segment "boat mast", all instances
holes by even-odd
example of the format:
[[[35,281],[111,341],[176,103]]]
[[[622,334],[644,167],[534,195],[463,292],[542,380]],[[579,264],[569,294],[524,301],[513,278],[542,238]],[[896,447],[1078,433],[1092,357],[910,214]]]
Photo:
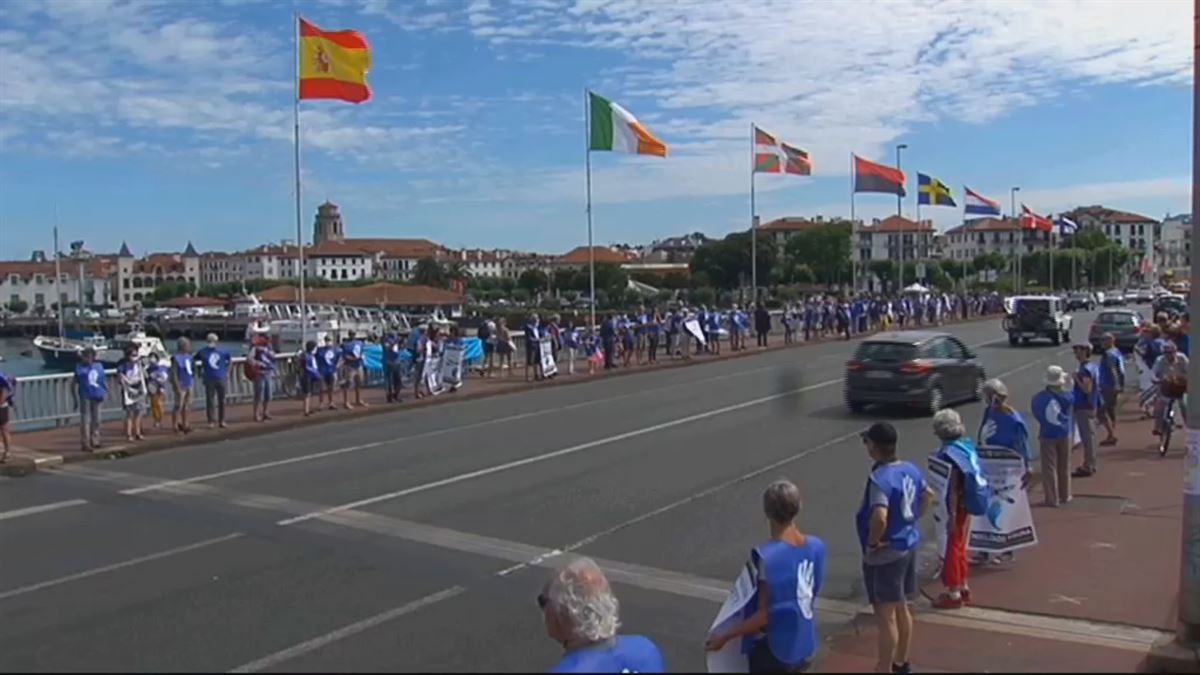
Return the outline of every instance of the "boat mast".
[[[61,291],[61,263],[59,253],[58,230],[58,218],[57,205],[55,205],[53,234],[55,273],[55,287],[57,311],[58,334],[60,342],[65,339],[64,318],[64,313],[65,309]]]

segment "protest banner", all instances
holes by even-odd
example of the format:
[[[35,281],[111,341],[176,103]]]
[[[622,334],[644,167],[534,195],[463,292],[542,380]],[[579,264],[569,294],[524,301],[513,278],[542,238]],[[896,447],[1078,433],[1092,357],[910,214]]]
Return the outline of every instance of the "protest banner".
[[[546,378],[557,374],[557,366],[554,356],[551,338],[545,337],[540,340],[540,359],[542,374]]]
[[[701,328],[698,320],[693,318],[685,321],[684,326],[685,330],[703,345],[706,344],[706,339],[704,333]]]
[[[927,477],[927,482],[935,497],[933,508],[934,531],[937,537],[937,554],[939,563],[945,559],[948,532],[947,525],[949,521],[947,505],[947,492],[951,467],[950,463],[931,455],[927,461],[928,472]]]
[[[743,618],[743,610],[756,593],[756,572],[751,562],[747,561],[736,578],[710,629],[709,634],[721,634],[726,632]],[[748,661],[741,649],[742,643],[741,639],[734,639],[725,644],[721,650],[707,653],[707,670],[711,673],[744,673],[748,671]]]
[[[441,359],[441,385],[454,390],[462,386],[463,380],[463,366],[465,359],[466,350],[465,346],[458,344],[448,344],[444,347]]]
[[[441,378],[442,374],[441,369],[441,356],[426,356],[422,375],[429,392],[434,395],[440,394],[443,390]]]

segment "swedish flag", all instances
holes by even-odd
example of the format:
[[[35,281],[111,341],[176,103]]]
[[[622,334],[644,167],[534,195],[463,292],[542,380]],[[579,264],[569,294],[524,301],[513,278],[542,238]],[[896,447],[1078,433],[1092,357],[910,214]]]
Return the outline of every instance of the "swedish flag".
[[[918,173],[918,203],[922,205],[937,205],[955,207],[956,203],[951,196],[950,189],[942,182],[926,174]]]

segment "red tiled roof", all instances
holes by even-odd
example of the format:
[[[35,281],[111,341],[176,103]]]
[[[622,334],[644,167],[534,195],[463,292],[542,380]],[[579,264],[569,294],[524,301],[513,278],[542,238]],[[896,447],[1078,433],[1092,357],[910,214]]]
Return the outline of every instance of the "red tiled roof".
[[[801,231],[813,228],[826,223],[822,222],[803,218],[787,217],[775,219],[759,226],[760,231],[773,231],[778,232]]]
[[[934,228],[931,221],[924,220],[919,223],[901,216],[894,215],[886,218],[876,223],[869,225],[865,225],[859,228],[859,232],[874,233],[903,232],[932,232]]]
[[[38,274],[42,274],[48,279],[53,280],[55,271],[54,261],[42,262],[16,261],[1,261],[0,266],[0,281],[6,280],[9,276],[16,274],[24,281],[28,281]],[[101,278],[109,276],[113,271],[112,266],[107,261],[94,259],[84,262],[84,277]],[[61,262],[61,273],[69,278],[77,278],[79,265],[77,261],[66,259]]]
[[[371,253],[382,253],[385,258],[404,258],[417,259],[425,257],[437,257],[447,253],[447,249],[427,239],[381,238],[350,238],[345,240],[345,244],[363,251]]]
[[[591,257],[587,246],[580,246],[554,260],[554,264],[569,265],[584,265],[589,264]],[[593,247],[595,263],[613,263],[620,264],[632,260],[630,256],[606,247],[597,246]]]
[[[1079,216],[1087,216],[1113,223],[1127,223],[1142,224],[1157,223],[1158,221],[1152,218],[1138,214],[1109,208],[1097,205],[1080,207],[1069,213]]]
[[[327,288],[310,288],[306,290],[306,298],[308,302],[327,304],[343,304],[366,307],[389,306],[412,306],[455,305],[464,303],[463,296],[450,291],[421,285],[405,285],[380,282],[366,286]],[[290,284],[268,289],[257,295],[262,302],[285,302],[289,303],[298,301],[298,289]]]
[[[339,242],[330,240],[322,242],[314,246],[305,248],[305,256],[349,256],[358,257],[367,255],[367,251],[362,248],[352,245],[347,242]]]

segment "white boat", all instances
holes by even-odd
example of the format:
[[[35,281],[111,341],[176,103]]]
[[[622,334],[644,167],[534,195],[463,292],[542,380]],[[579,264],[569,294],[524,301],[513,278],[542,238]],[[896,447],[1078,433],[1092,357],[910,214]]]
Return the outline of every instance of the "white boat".
[[[315,340],[318,345],[324,344],[326,337],[332,337],[336,343],[341,339],[341,326],[337,317],[329,314],[310,315],[307,325],[302,325],[300,318],[272,320],[268,323],[266,332],[271,341],[272,349],[277,353],[288,353],[302,351],[304,346],[303,340]]]
[[[79,363],[83,349],[89,346],[96,350],[98,356],[108,348],[105,339],[102,335],[97,334],[75,339],[38,335],[33,340],[33,344],[43,358],[46,367],[58,370],[72,370]]]
[[[126,349],[130,346],[135,346],[137,357],[145,362],[150,362],[152,353],[166,354],[167,351],[164,344],[160,338],[147,335],[139,324],[131,324],[128,332],[117,335],[108,345],[106,349],[98,350],[96,359],[108,366],[114,365],[124,358]]]

